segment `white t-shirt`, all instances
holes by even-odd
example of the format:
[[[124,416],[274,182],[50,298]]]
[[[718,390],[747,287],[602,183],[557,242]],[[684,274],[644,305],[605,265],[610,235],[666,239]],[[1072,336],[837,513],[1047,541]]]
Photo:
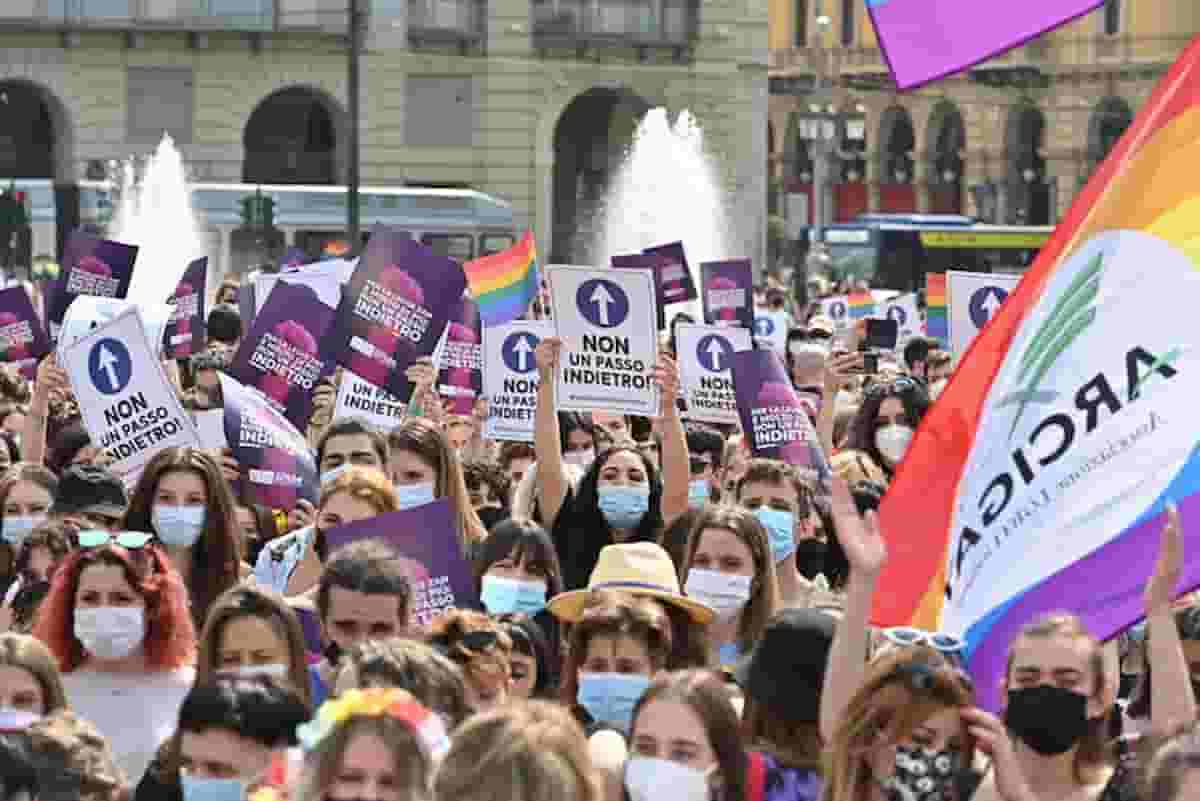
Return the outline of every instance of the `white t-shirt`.
[[[75,713],[92,723],[107,740],[131,787],[136,786],[161,745],[175,731],[179,709],[195,678],[195,670],[189,667],[171,671],[135,674],[117,674],[80,669],[62,676],[68,705]]]

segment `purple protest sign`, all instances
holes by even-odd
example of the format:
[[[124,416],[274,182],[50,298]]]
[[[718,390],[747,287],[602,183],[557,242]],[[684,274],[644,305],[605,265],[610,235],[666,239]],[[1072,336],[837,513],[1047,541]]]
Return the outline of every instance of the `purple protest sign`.
[[[56,326],[61,324],[67,308],[76,297],[84,295],[124,299],[128,291],[139,247],[97,237],[78,230],[71,235],[65,250],[64,275],[59,279],[48,309],[48,321]]]
[[[412,587],[412,614],[421,625],[426,625],[448,608],[478,608],[471,570],[463,554],[459,543],[455,519],[449,500],[441,499],[414,508],[387,513],[327,530],[325,534],[330,550],[363,539],[380,540],[395,549],[401,560],[402,568]]]
[[[313,394],[318,382],[333,369],[333,360],[324,358],[320,344],[332,322],[334,310],[320,299],[310,286],[279,281],[275,286],[241,343],[227,373],[243,384],[257,389],[300,430],[305,428],[312,410]]]
[[[793,388],[784,364],[773,349],[734,351],[731,362],[734,387],[743,433],[750,445],[754,456],[779,460],[794,466],[803,478],[824,483],[830,478],[831,471],[803,402]]]
[[[738,325],[752,330],[754,317],[752,302],[753,277],[750,259],[701,263],[701,294],[705,322],[714,325]]]
[[[206,329],[205,304],[206,289],[207,257],[200,257],[189,264],[171,300],[172,308],[171,318],[165,329],[164,354],[166,358],[178,359],[190,356],[205,348]]]
[[[665,307],[663,303],[663,287],[661,279],[661,269],[667,257],[651,254],[614,255],[610,261],[612,268],[643,269],[649,271],[655,288],[656,306],[657,330],[662,331],[666,329],[666,322]]]
[[[1104,0],[1017,0],[1005,3],[970,3],[959,0],[867,0],[867,5],[882,49],[898,88],[910,89],[958,72],[1011,49],[1102,5]]]
[[[50,342],[43,326],[24,287],[20,286],[11,286],[0,291],[0,362],[16,364],[25,378],[34,379],[38,363],[50,350]]]
[[[481,321],[478,306],[474,300],[465,297],[460,300],[450,316],[446,338],[440,353],[438,385],[439,395],[451,401],[451,414],[468,415],[473,413],[475,401],[482,390],[482,366]]]
[[[233,455],[240,467],[241,496],[246,502],[274,509],[291,510],[301,498],[316,503],[319,486],[315,459],[303,435],[258,391],[244,386],[234,378],[222,373],[219,377],[223,397],[225,434]]]
[[[338,364],[404,401],[410,398],[412,387],[405,375],[407,369],[419,358],[432,355],[449,321],[449,316],[466,289],[466,279],[460,264],[453,259],[439,256],[404,233],[377,226],[345,289],[329,336],[330,352],[338,354]]]
[[[658,282],[660,289],[659,304],[663,305],[690,301],[697,298],[696,286],[688,264],[683,244],[679,241],[643,249],[644,254],[662,256],[663,260],[659,269]]]

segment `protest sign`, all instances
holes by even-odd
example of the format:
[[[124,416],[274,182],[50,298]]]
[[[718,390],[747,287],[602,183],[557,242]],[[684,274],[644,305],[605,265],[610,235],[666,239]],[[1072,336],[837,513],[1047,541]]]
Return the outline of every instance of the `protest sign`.
[[[962,635],[982,707],[999,710],[1009,647],[1024,626],[1051,611],[1076,613],[1093,636],[1105,641],[1145,615],[1144,589],[1157,561],[1168,502],[1179,506],[1185,539],[1177,594],[1200,586],[1200,420],[1193,411],[1200,386],[1200,358],[1192,316],[1200,301],[1193,207],[1199,191],[1189,168],[1200,155],[1200,141],[1189,133],[1200,107],[1200,42],[1195,42],[1166,74],[1120,142],[1091,179],[1012,294],[970,346],[959,369],[923,420],[879,512],[889,555],[876,591],[872,622],[882,626],[911,625]]]
[[[657,255],[664,257],[658,272],[658,279],[660,290],[659,301],[662,306],[696,300],[698,296],[694,280],[691,273],[682,242],[675,242],[645,248],[642,253]]]
[[[73,301],[66,314],[59,332],[56,346],[60,354],[64,348],[130,309],[136,308],[147,337],[157,354],[162,357],[166,331],[172,315],[172,308],[168,303],[154,304],[138,304],[123,299],[82,296]]]
[[[258,273],[253,280],[254,288],[255,314],[260,313],[268,299],[273,288],[279,283],[299,284],[309,286],[321,301],[336,309],[340,302],[342,288],[345,260],[339,259],[287,268],[278,273]]]
[[[961,358],[980,331],[996,314],[1020,280],[1020,276],[996,274],[950,271],[947,275],[947,291],[949,303],[949,335],[951,351],[957,358]]]
[[[431,356],[442,337],[455,303],[462,298],[467,281],[460,264],[452,258],[439,256],[403,233],[380,226],[376,228],[345,289],[330,334],[330,352],[338,354],[338,364],[407,402],[413,389],[405,375],[407,370],[418,358]]]
[[[753,281],[751,260],[734,260],[701,263],[701,292],[705,323],[719,325],[739,325],[750,330],[753,324]]]
[[[916,293],[907,293],[890,299],[882,304],[879,310],[882,318],[896,321],[898,333],[897,345],[902,346],[905,342],[922,334],[922,326]]]
[[[482,389],[482,360],[480,309],[474,300],[464,297],[459,300],[451,313],[444,340],[438,351],[438,390],[440,397],[451,400],[449,412],[458,415],[469,415],[473,413],[475,401]]]
[[[224,404],[225,437],[240,468],[241,497],[247,502],[273,509],[291,510],[301,498],[316,503],[319,489],[318,475],[313,453],[304,437],[260,391],[247,387],[222,372],[219,376]]]
[[[77,230],[71,236],[66,246],[64,262],[65,274],[57,281],[53,297],[49,298],[48,317],[51,335],[55,337],[71,302],[81,296],[93,296],[105,298],[124,298],[128,291],[138,250],[135,246],[100,238]]]
[[[554,325],[547,321],[519,320],[507,324],[483,328],[484,368],[483,372],[484,390],[488,403],[489,415],[485,423],[484,436],[490,439],[532,442],[534,438],[536,398],[539,379],[533,351],[541,340],[554,334]]]
[[[206,321],[205,310],[207,257],[202,257],[191,262],[186,269],[183,277],[175,291],[170,303],[171,315],[164,334],[164,357],[172,359],[181,359],[195,354],[203,350],[206,344]]]
[[[646,270],[609,270],[553,265],[548,271],[556,330],[563,343],[555,389],[556,408],[566,411],[605,411],[659,417],[659,391],[652,375],[657,361],[656,304],[652,273]]]
[[[734,351],[732,358],[732,374],[742,428],[755,457],[778,459],[791,465],[807,480],[825,482],[830,478],[831,472],[804,404],[792,386],[784,365],[778,354],[770,349]]]
[[[646,270],[651,276],[654,288],[656,301],[656,324],[659,331],[666,330],[665,305],[662,298],[663,290],[660,276],[667,257],[653,254],[644,254],[637,254],[612,256],[610,262],[612,267],[620,269],[639,269]]]
[[[299,429],[306,428],[312,409],[314,390],[321,379],[333,371],[333,361],[322,352],[321,343],[334,315],[334,310],[320,300],[309,286],[297,284],[281,283],[272,290],[271,296],[242,340],[227,372],[244,385],[258,389]]]
[[[681,323],[676,328],[677,356],[680,373],[681,393],[686,402],[685,417],[710,423],[733,424],[739,421],[737,402],[731,370],[734,353],[752,348],[751,335],[746,329]]]
[[[407,403],[399,400],[382,388],[374,385],[343,369],[333,416],[334,420],[358,418],[385,432],[390,431],[402,422],[407,408]]]
[[[785,353],[788,332],[791,320],[790,315],[784,310],[775,311],[756,308],[753,330],[754,338],[774,349],[781,354]]]
[[[222,408],[194,411],[192,414],[196,429],[201,443],[201,447],[207,450],[221,450],[228,447],[228,442],[225,435],[224,420],[224,412]]]
[[[50,342],[43,326],[24,287],[16,285],[0,290],[0,361],[16,365],[25,378],[34,379],[39,361],[50,351]]]
[[[834,325],[836,331],[849,331],[854,323],[850,313],[849,299],[844,295],[826,297],[820,301],[820,314],[828,318]]]
[[[174,388],[165,374],[156,349],[147,337],[137,308],[131,307],[61,350],[60,359],[76,397],[84,423],[93,442],[111,457],[110,469],[128,483],[132,483],[155,454],[167,447],[199,447],[200,442],[191,417],[183,410]]]
[[[330,550],[364,539],[376,540],[387,544],[397,552],[401,569],[409,580],[412,593],[410,609],[415,622],[424,627],[448,608],[478,608],[472,573],[460,546],[457,523],[450,502],[444,498],[417,507],[386,513],[364,520],[329,529],[325,534]]]
[[[966,3],[956,0],[867,0],[867,8],[872,18],[880,45],[898,88],[902,90],[914,88],[956,73],[1001,54],[1102,5],[1105,0],[1018,0],[1008,3]]]

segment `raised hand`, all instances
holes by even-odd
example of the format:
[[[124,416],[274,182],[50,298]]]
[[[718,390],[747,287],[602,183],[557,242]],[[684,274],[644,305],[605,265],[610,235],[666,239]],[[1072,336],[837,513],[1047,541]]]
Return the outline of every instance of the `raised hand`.
[[[548,337],[540,341],[534,351],[535,361],[537,365],[540,379],[545,380],[552,380],[554,372],[558,368],[562,349],[562,340],[557,337]]]
[[[435,384],[437,376],[437,372],[433,365],[431,357],[422,357],[406,369],[405,376],[407,380],[415,385],[415,391],[427,390]]]
[[[851,574],[874,579],[878,575],[886,561],[886,545],[879,528],[877,515],[871,510],[864,516],[859,515],[848,486],[844,480],[838,478],[833,480],[831,509],[837,538],[845,553],[851,569]]]
[[[660,390],[661,396],[661,410],[664,415],[670,410],[675,410],[680,386],[679,372],[677,362],[665,351],[661,351],[659,357],[658,362],[654,370],[654,379]]]
[[[1158,612],[1169,611],[1176,595],[1182,571],[1184,556],[1184,538],[1179,512],[1173,501],[1167,504],[1167,521],[1163,530],[1159,553],[1154,572],[1147,583],[1144,594],[1145,605],[1148,615]]]

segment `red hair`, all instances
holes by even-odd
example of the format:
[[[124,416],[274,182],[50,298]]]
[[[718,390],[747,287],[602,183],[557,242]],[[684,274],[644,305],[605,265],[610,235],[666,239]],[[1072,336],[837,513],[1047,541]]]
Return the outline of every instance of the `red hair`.
[[[151,670],[169,670],[193,664],[196,648],[196,635],[189,608],[188,594],[181,577],[159,545],[150,543],[134,552],[112,543],[101,547],[74,551],[54,573],[48,593],[38,610],[32,634],[44,643],[56,658],[62,673],[72,672],[86,661],[84,649],[74,635],[74,612],[79,580],[84,570],[94,565],[112,565],[121,568],[125,579],[144,600],[146,607],[146,636],[144,647],[147,665]]]

